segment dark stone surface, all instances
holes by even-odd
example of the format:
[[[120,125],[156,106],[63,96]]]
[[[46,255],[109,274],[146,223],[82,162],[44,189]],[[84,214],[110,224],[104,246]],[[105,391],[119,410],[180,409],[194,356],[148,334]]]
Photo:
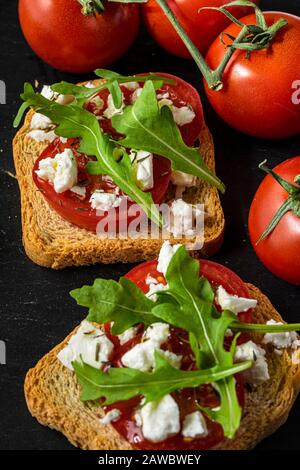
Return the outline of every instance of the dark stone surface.
[[[0,448],[5,449],[72,449],[64,437],[49,429],[39,426],[28,413],[23,396],[23,380],[26,372],[46,352],[64,338],[84,316],[84,310],[75,306],[68,293],[72,289],[91,282],[98,276],[116,279],[128,270],[129,266],[120,265],[77,268],[56,272],[36,266],[25,256],[21,241],[20,205],[17,181],[8,175],[7,171],[14,172],[11,150],[11,143],[14,133],[12,121],[20,102],[18,96],[25,80],[32,82],[36,79],[41,83],[51,83],[64,79],[78,81],[92,76],[80,77],[61,73],[47,66],[36,57],[24,41],[18,25],[16,1],[5,2],[1,0],[1,29],[0,78],[7,83],[7,105],[0,105],[1,123],[1,141],[0,145],[1,167],[1,215],[0,246],[1,298],[0,339],[7,343],[7,366],[0,366]],[[258,164],[267,157],[272,166],[299,153],[299,138],[278,142],[261,141],[239,134],[221,122],[210,108],[201,89],[199,73],[192,62],[176,59],[158,48],[146,34],[142,33],[139,39],[125,57],[113,66],[115,70],[125,74],[161,70],[179,75],[197,87],[201,93],[207,120],[215,138],[217,169],[228,189],[223,201],[227,224],[225,243],[219,254],[213,259],[232,267],[243,279],[259,285],[287,320],[299,321],[299,289],[287,284],[271,275],[257,259],[250,245],[247,233],[247,218],[250,202],[263,176],[257,169]],[[299,449],[299,411],[299,399],[286,424],[281,430],[258,446],[259,449]],[[262,0],[263,9],[283,10],[300,15],[300,0]]]

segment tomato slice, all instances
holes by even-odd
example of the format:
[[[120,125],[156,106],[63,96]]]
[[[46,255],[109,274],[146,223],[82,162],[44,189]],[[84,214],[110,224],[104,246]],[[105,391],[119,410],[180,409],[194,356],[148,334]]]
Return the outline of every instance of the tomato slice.
[[[99,175],[93,176],[88,174],[85,170],[86,163],[91,160],[91,158],[77,152],[78,142],[74,139],[68,139],[67,143],[63,143],[57,138],[53,143],[46,148],[35,162],[32,173],[34,182],[52,208],[65,219],[69,222],[82,228],[95,232],[98,224],[109,213],[106,211],[100,214],[94,209],[92,209],[89,202],[90,196],[96,189],[113,190],[117,187],[113,182],[106,179]],[[38,170],[40,161],[48,157],[54,158],[57,153],[61,153],[66,148],[72,148],[74,154],[77,160],[78,170],[78,182],[85,183],[86,191],[86,196],[82,199],[70,191],[66,191],[59,194],[55,192],[53,185],[37,176],[36,170]],[[162,157],[155,156],[153,162],[154,186],[151,192],[154,203],[158,204],[162,202],[168,187],[170,179],[170,161]],[[122,220],[126,218],[128,224],[137,217],[138,214],[128,215],[116,208],[116,226],[117,230]],[[128,200],[128,210],[135,202]]]
[[[106,191],[113,191],[117,188],[114,182],[100,175],[94,176],[89,175],[85,169],[87,162],[93,159],[77,152],[78,143],[77,139],[68,139],[66,143],[62,143],[60,139],[56,139],[53,143],[46,148],[35,162],[33,170],[33,179],[37,187],[43,194],[50,206],[67,221],[82,228],[95,232],[100,221],[109,222],[109,211],[101,213],[91,208],[89,201],[91,195],[97,188]],[[85,185],[86,191],[86,196],[79,196],[70,191],[57,194],[50,183],[39,178],[36,173],[39,167],[40,161],[48,157],[54,158],[56,154],[61,152],[66,148],[72,148],[78,164],[78,182]],[[191,123],[180,127],[180,131],[184,140],[188,145],[192,145],[199,136],[203,123],[203,114],[201,102],[199,95],[193,87],[183,80],[170,74],[159,74],[172,79],[177,83],[173,85],[164,84],[156,93],[167,93],[175,106],[180,107],[188,105],[192,107],[195,113],[195,117]],[[159,156],[154,156],[153,167],[154,187],[150,190],[154,203],[158,204],[162,202],[166,193],[170,181],[171,171],[171,164],[169,160]],[[95,114],[99,119],[99,124],[104,132],[108,133],[115,139],[122,138],[112,126],[111,120],[103,117],[103,113],[107,106],[109,91],[106,89],[97,94],[105,104],[100,111],[94,96],[86,105],[87,110]],[[127,208],[118,208],[111,212],[113,227],[117,232],[120,226],[126,227],[143,212],[141,208],[137,213],[127,213],[135,202],[128,200]],[[131,104],[133,91],[121,84],[125,105]],[[109,230],[108,224],[103,230]],[[142,81],[139,86],[145,86]]]
[[[169,98],[176,107],[190,106],[196,115],[192,122],[179,127],[183,140],[187,145],[192,146],[199,137],[199,135],[204,123],[203,110],[201,100],[197,90],[185,81],[173,75],[165,73],[157,72],[158,75],[174,80],[177,83],[173,85],[168,84],[164,84],[160,89],[156,91],[157,95],[169,94]],[[94,100],[89,101],[86,106],[88,111],[92,112],[99,116],[103,117],[103,113],[107,106],[107,101],[109,93],[107,89],[105,89],[98,93],[99,98],[104,102],[103,108],[98,110]],[[121,135],[117,133],[113,127],[110,119],[101,119],[99,121],[100,125],[104,132],[111,134],[115,138],[121,138]],[[132,104],[132,96],[135,91],[127,89],[125,85],[120,85],[124,96],[124,103],[126,106]],[[138,82],[141,88],[144,86],[145,82]],[[144,73],[143,76],[148,74]]]
[[[134,417],[134,412],[140,403],[140,396],[129,400],[110,405],[107,410],[118,408],[121,412],[121,417],[115,422],[111,423],[117,431],[135,447],[144,450],[203,450],[212,448],[224,440],[223,430],[220,424],[211,420],[205,416],[208,431],[208,435],[203,438],[187,439],[179,434],[160,443],[153,443],[144,439],[141,428],[137,426]],[[201,259],[199,274],[206,277],[214,287],[221,285],[232,295],[249,298],[249,294],[247,288],[241,279],[229,269],[217,263]],[[197,411],[200,407],[219,407],[219,398],[212,386],[208,384],[194,389],[179,390],[171,394],[179,405],[181,422],[187,414]],[[187,333],[177,328],[172,327],[169,341],[164,345],[164,349],[168,349],[175,353],[183,356],[182,363],[182,369],[190,369],[193,364],[191,357],[191,352]],[[157,261],[150,261],[141,264],[129,271],[125,277],[133,282],[146,294],[149,289],[146,280],[148,276],[155,277],[159,282],[166,283],[164,276],[157,271]],[[113,366],[122,367],[121,357],[142,340],[143,327],[140,326],[136,336],[123,345],[115,344],[115,349],[111,361]],[[239,402],[242,407],[244,406],[244,385],[241,376],[236,374],[236,389]],[[252,317],[252,309],[239,316],[241,321],[250,322]],[[108,333],[111,327],[107,325]]]

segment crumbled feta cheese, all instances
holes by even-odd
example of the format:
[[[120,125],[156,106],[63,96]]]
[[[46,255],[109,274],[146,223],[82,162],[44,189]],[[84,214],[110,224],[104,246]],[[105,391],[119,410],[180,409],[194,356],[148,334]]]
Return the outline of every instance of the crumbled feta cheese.
[[[81,186],[75,185],[77,186],[73,186],[70,190],[72,192],[77,195],[81,197],[85,197],[86,193],[86,188],[85,186]]]
[[[118,420],[119,419],[121,415],[121,411],[118,409],[113,409],[106,413],[104,417],[100,419],[100,423],[103,425],[107,425]]]
[[[234,335],[232,330],[228,328],[226,331],[224,336],[226,337],[230,337],[234,336]]]
[[[196,115],[192,108],[189,106],[176,107],[173,103],[166,94],[164,95],[159,95],[157,96],[158,100],[158,104],[160,108],[164,106],[168,106],[170,109],[172,113],[174,120],[178,126],[182,126],[191,123],[194,119]],[[160,99],[159,96],[163,96]]]
[[[195,112],[190,107],[186,106],[181,107],[177,107],[173,105],[171,109],[175,121],[178,126],[182,126],[190,123],[194,120],[195,116]]]
[[[119,207],[121,203],[123,198],[118,196],[114,193],[106,193],[101,190],[96,190],[91,196],[90,200],[91,206],[92,208],[97,210],[106,211]]]
[[[134,104],[141,95],[142,93],[142,88],[139,88],[135,90],[131,96],[131,103]]]
[[[169,241],[167,239],[163,244],[160,251],[158,259],[157,271],[163,273],[165,277],[170,262],[173,256],[177,250],[181,245],[179,244],[171,245]]]
[[[46,85],[44,85],[42,91],[41,90],[41,95],[47,99],[52,101],[56,101],[59,104],[65,105],[70,103],[74,100],[74,96],[72,95],[62,95],[58,93],[53,91],[50,86]]]
[[[242,373],[246,381],[254,385],[259,384],[266,381],[270,378],[268,369],[268,365],[265,357],[266,353],[264,349],[259,346],[252,341],[249,341],[236,347],[235,358],[236,362],[241,362],[249,360],[253,361],[253,366]]]
[[[182,434],[184,437],[197,438],[203,437],[207,436],[208,432],[206,423],[205,419],[203,415],[200,411],[195,411],[185,416],[183,423]]]
[[[204,211],[193,205],[187,203],[181,199],[177,199],[172,202],[170,209],[170,221],[169,225],[166,229],[171,233],[173,233],[175,238],[181,237],[185,235],[188,236],[195,236],[195,228],[196,221],[200,218],[204,218],[205,214]]]
[[[270,344],[274,345],[277,349],[289,348],[293,348],[293,343],[295,342],[299,342],[297,333],[293,331],[291,332],[266,333],[264,336],[263,341],[264,344]],[[270,320],[265,324],[270,325],[281,325],[284,323],[280,322],[277,322],[273,320]]]
[[[122,356],[122,364],[127,367],[137,369],[146,372],[152,370],[155,364],[155,351],[159,351],[173,367],[180,368],[182,356],[177,355],[171,352],[160,349],[162,344],[163,344],[168,340],[170,333],[168,324],[161,323],[157,322],[148,327],[143,336],[143,342],[135,346]]]
[[[188,187],[192,187],[196,185],[197,181],[197,177],[180,171],[173,171],[171,174],[171,181],[174,185]]]
[[[159,100],[168,99],[170,96],[168,92],[164,92],[166,93],[158,93],[157,95],[157,99]]]
[[[147,190],[152,189],[154,184],[153,173],[153,154],[149,152],[141,150],[137,151],[137,150],[132,149],[129,155],[133,165],[136,171],[136,178],[142,190]]]
[[[113,116],[118,115],[123,113],[123,110],[125,106],[124,101],[124,97],[123,97],[121,106],[120,108],[116,108],[114,104],[113,99],[111,94],[108,95],[107,103],[107,107],[103,114],[107,119],[111,119]]]
[[[216,298],[216,302],[220,305],[223,310],[229,310],[235,314],[247,311],[247,310],[256,308],[257,304],[257,300],[240,297],[236,295],[230,295],[221,285],[217,289]]]
[[[96,87],[94,83],[90,82],[89,82],[85,84],[85,87],[91,89]]]
[[[152,324],[146,329],[146,330],[143,336],[146,339],[157,344],[160,348],[161,345],[167,341],[170,335],[170,329],[169,324],[165,323],[157,322]]]
[[[33,129],[37,130],[38,129],[43,130],[47,130],[52,129],[52,131],[54,126],[55,126],[51,120],[46,116],[42,115],[44,114],[38,113],[36,112],[33,116],[31,121],[30,128]]]
[[[149,291],[145,294],[147,295],[145,296],[156,302],[158,298],[159,297],[155,294],[160,291],[166,290],[170,287],[167,284],[165,285],[161,283],[152,283],[154,284],[149,284]]]
[[[178,405],[171,395],[166,395],[160,400],[151,402],[142,407],[140,411],[140,418],[142,425],[142,430],[144,438],[152,442],[161,442],[172,436],[176,435],[180,430],[180,414]]]
[[[39,168],[36,173],[40,178],[53,183],[54,189],[57,193],[61,193],[67,190],[72,188],[77,182],[77,165],[76,160],[73,153],[71,149],[66,148],[63,152],[58,154],[53,158],[49,157],[40,161]]]
[[[57,136],[53,130],[46,132],[43,130],[30,130],[26,135],[31,138],[37,142],[42,142],[47,141],[51,143],[52,142],[57,138]]]
[[[127,342],[135,337],[137,332],[138,327],[132,327],[128,329],[121,334],[118,335],[118,339],[119,339],[121,345],[125,344]]]
[[[124,83],[121,85],[128,89],[134,91],[140,88],[140,86],[138,82],[133,81],[131,82]]]
[[[57,355],[58,358],[63,365],[69,369],[73,370],[72,362],[81,360],[86,363],[98,369],[104,365],[109,359],[114,347],[113,343],[108,339],[103,331],[100,327],[96,327],[88,321],[84,320],[78,329],[75,335],[72,336],[66,347],[61,350]]]
[[[145,282],[146,282],[147,285],[154,284],[158,284],[158,280],[150,275],[151,274],[148,274]]]

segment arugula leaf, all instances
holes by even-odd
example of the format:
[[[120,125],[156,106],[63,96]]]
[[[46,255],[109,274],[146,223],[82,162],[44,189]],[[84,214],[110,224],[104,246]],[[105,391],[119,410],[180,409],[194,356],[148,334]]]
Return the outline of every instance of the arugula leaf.
[[[160,88],[164,83],[171,84],[175,84],[175,81],[166,77],[154,74],[150,74],[143,76],[124,76],[112,71],[104,69],[96,69],[95,74],[99,77],[105,79],[105,82],[93,88],[88,88],[84,86],[72,84],[64,81],[52,85],[51,88],[54,91],[64,95],[68,94],[74,96],[78,105],[82,106],[86,101],[104,89],[108,89],[112,95],[113,101],[116,108],[120,108],[122,103],[122,93],[119,85],[131,82],[138,82],[153,81],[155,88]]]
[[[158,320],[151,312],[153,301],[147,298],[139,288],[132,282],[125,278],[121,278],[119,283],[112,280],[96,279],[92,286],[85,286],[71,291],[70,295],[76,300],[79,305],[89,308],[88,321],[94,322],[102,324],[113,320],[112,334],[117,335],[122,333],[132,326],[142,322],[146,327]]]
[[[163,156],[171,160],[173,170],[179,170],[198,177],[208,182],[219,189],[224,192],[225,188],[223,184],[206,165],[201,156],[198,149],[187,146],[184,142],[177,126],[175,122],[171,111],[168,106],[159,107],[154,87],[152,81],[147,81],[140,96],[133,105],[125,108],[123,114],[119,115],[115,115],[112,119],[113,126],[118,132],[127,136],[118,143],[127,148],[134,148],[138,150],[145,150],[155,154]]]
[[[145,211],[147,217],[153,220],[157,225],[161,226],[162,222],[160,213],[154,204],[150,193],[141,191],[131,177],[131,163],[129,155],[124,151],[123,158],[116,160],[114,157],[115,144],[110,141],[108,137],[104,135],[95,116],[91,113],[74,104],[62,105],[48,100],[34,91],[33,87],[29,84],[25,84],[24,88],[24,92],[21,96],[28,106],[32,106],[35,110],[48,117],[57,125],[56,134],[65,137],[76,137],[81,139],[79,151],[97,158],[96,166],[97,173],[109,175],[118,186]]]
[[[226,330],[237,318],[232,312],[224,311],[221,316],[216,310],[213,304],[212,290],[207,281],[199,284],[199,264],[197,260],[193,260],[182,245],[176,252],[172,258],[167,271],[166,276],[169,288],[164,294],[163,301],[156,304],[152,310],[153,314],[165,321],[190,332],[197,341],[200,347],[197,359],[201,368],[208,368],[218,365],[222,367],[231,367],[234,362],[234,350],[226,351],[224,347],[224,339]],[[220,406],[217,411],[205,410],[215,420],[222,424],[225,436],[232,438],[239,427],[241,416],[241,408],[238,402],[235,386],[235,380],[232,376],[217,382],[215,386],[220,396]],[[177,300],[177,308],[173,302],[169,304],[165,302],[169,295]],[[157,293],[159,299],[161,294]]]
[[[79,382],[82,388],[81,397],[82,401],[95,400],[104,397],[105,401],[104,404],[108,405],[120,401],[126,400],[139,395],[143,395],[147,402],[158,400],[164,396],[176,390],[184,388],[197,387],[203,384],[214,382],[247,369],[253,365],[251,361],[236,364],[230,367],[224,367],[216,366],[205,370],[189,371],[182,371],[172,367],[166,359],[156,351],[155,356],[156,365],[155,370],[151,373],[142,372],[136,369],[126,368],[110,368],[106,373],[87,364],[77,361],[72,363]]]

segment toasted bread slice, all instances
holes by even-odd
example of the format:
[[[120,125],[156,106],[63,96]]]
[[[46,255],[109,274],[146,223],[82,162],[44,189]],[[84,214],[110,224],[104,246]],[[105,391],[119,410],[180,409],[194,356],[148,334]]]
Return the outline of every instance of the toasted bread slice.
[[[73,332],[59,345],[41,359],[35,367],[28,372],[25,381],[25,395],[28,407],[31,413],[40,423],[63,433],[72,444],[86,450],[130,450],[135,449],[110,425],[102,425],[99,420],[104,414],[103,409],[93,402],[81,402],[79,398],[80,390],[75,374],[63,366],[57,358],[57,353],[65,347]],[[280,356],[267,349],[267,357],[271,379],[250,391],[246,391],[246,402],[240,429],[234,439],[224,441],[217,449],[235,450],[252,449],[257,443],[275,431],[286,421],[287,417],[300,388],[300,365],[294,364],[287,350]],[[258,299],[254,322],[263,323],[271,319],[282,321],[281,317],[261,291],[249,284],[248,287],[252,298]],[[261,335],[252,335],[252,340],[261,341]]]
[[[89,265],[96,263],[136,262],[144,260],[154,259],[159,253],[162,243],[162,239],[114,239],[100,238],[94,233],[78,227],[66,221],[50,207],[42,195],[37,189],[32,178],[32,170],[34,163],[44,149],[48,146],[47,142],[38,143],[27,136],[30,127],[30,123],[34,112],[31,110],[27,115],[23,126],[16,135],[13,142],[13,153],[17,177],[20,189],[23,237],[23,242],[27,255],[37,264],[55,269],[71,266]],[[187,202],[198,203],[204,203],[208,216],[205,222],[204,239],[203,248],[194,255],[210,256],[218,250],[223,240],[225,221],[217,189],[199,180],[197,187],[188,189],[183,196]],[[215,167],[213,138],[205,124],[199,136],[201,152],[206,163],[213,172]],[[176,243],[183,243],[188,241],[176,239]],[[95,84],[100,83],[96,79]]]

